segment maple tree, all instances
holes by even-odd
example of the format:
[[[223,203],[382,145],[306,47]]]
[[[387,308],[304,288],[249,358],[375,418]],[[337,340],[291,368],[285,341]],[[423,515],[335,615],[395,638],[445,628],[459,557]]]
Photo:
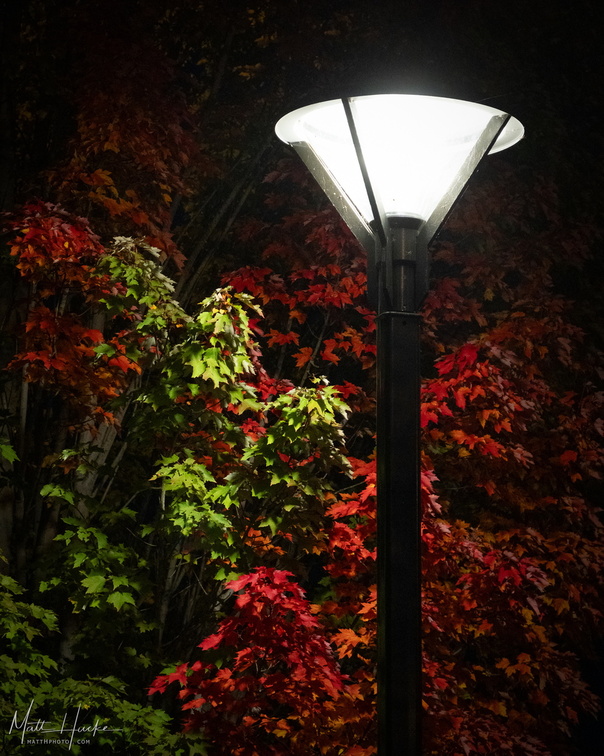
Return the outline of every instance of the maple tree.
[[[568,637],[579,643],[578,625],[593,636],[602,618],[596,583],[602,567],[601,522],[582,494],[582,480],[600,478],[602,461],[600,430],[601,397],[589,365],[578,358],[583,331],[568,319],[571,303],[552,292],[551,273],[558,251],[548,249],[550,230],[538,241],[540,253],[529,268],[521,264],[525,241],[508,224],[491,228],[489,256],[454,244],[455,231],[476,235],[484,243],[483,218],[496,215],[499,196],[494,178],[480,188],[481,195],[449,224],[451,237],[434,254],[441,271],[424,307],[424,349],[435,354],[433,377],[426,378],[422,390],[422,420],[425,453],[422,486],[424,501],[424,661],[427,753],[479,753],[497,742],[504,753],[550,753],[578,719],[579,709],[595,713],[597,701],[581,681],[576,657],[566,647]],[[360,419],[346,446],[369,449],[368,398],[360,386],[338,381],[352,373],[345,363],[355,361],[370,372],[373,364],[372,328],[356,329],[354,318],[371,323],[371,315],[363,306],[364,271],[359,252],[331,210],[319,211],[304,201],[293,214],[291,193],[277,194],[271,185],[270,208],[281,203],[288,212],[281,227],[252,224],[262,246],[263,267],[245,268],[226,277],[230,284],[263,300],[266,312],[265,343],[280,352],[275,364],[304,381],[309,361],[334,381]],[[375,642],[374,537],[374,462],[350,458],[360,491],[340,494],[326,512],[330,520],[327,598],[317,606],[345,671],[355,670],[334,707],[343,707],[329,727],[342,728],[338,746],[344,752],[372,753],[373,710],[364,706],[374,691],[372,651]],[[555,219],[557,198],[549,186],[516,209],[519,228],[528,216]],[[579,227],[569,230],[577,266],[586,256],[592,229]],[[285,186],[295,176],[305,185],[302,169],[288,162],[267,181]],[[513,177],[500,166],[507,191],[515,202]],[[582,396],[568,389],[584,374]],[[215,691],[216,700],[226,705],[225,695]],[[342,325],[352,304],[352,322]],[[509,271],[520,273],[510,286]],[[449,335],[453,325],[459,334],[455,341]],[[168,674],[161,685],[179,678]]]
[[[366,8],[295,6],[299,25],[322,38],[320,48],[283,27],[282,9],[270,1],[237,6],[230,15],[210,2],[201,28],[198,4],[183,0],[166,9],[151,4],[132,16],[117,4],[67,5],[54,16],[32,2],[20,22],[31,58],[21,60],[15,159],[21,170],[3,227],[3,410],[0,446],[6,575],[2,574],[2,625],[7,637],[2,715],[35,700],[37,716],[59,720],[67,708],[82,705],[117,731],[103,734],[99,745],[129,753],[322,754],[365,756],[375,753],[375,596],[374,317],[366,302],[364,253],[297,161],[268,147],[272,125],[287,103],[293,80],[314,93],[312,71],[337,79],[348,63],[336,51],[355,42],[369,53],[394,32],[370,23]],[[526,155],[513,169],[498,159],[475,182],[433,250],[433,285],[424,305],[422,415],[424,708],[426,753],[450,756],[496,752],[528,756],[567,753],[576,723],[599,706],[581,674],[580,657],[593,655],[601,627],[602,528],[594,502],[602,464],[602,400],[593,313],[583,307],[578,271],[592,269],[598,229],[572,207],[556,179]],[[70,60],[72,74],[54,79],[39,62],[44,49],[58,71]],[[61,105],[39,107],[50,79]],[[75,52],[56,42],[61,23]],[[57,116],[68,102],[69,124]]]

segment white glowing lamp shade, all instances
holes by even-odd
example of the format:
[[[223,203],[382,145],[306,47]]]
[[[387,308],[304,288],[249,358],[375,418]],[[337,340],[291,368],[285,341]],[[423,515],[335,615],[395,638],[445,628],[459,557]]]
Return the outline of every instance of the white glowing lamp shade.
[[[386,216],[403,216],[426,220],[452,185],[465,161],[492,117],[505,115],[502,111],[472,102],[420,95],[373,95],[350,98],[351,110],[371,184],[380,201]],[[276,126],[277,137],[293,146],[304,144],[309,146],[363,218],[369,222],[373,215],[342,101],[334,100],[301,108],[281,118]],[[488,153],[494,153],[511,146],[522,138],[524,129],[517,119],[511,117]]]

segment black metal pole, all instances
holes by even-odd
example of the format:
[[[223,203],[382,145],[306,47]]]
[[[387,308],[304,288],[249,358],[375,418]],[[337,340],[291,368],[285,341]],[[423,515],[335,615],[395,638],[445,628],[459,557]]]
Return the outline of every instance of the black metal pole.
[[[291,136],[278,135],[296,149],[345,221],[368,253],[368,296],[378,313],[377,325],[378,405],[377,416],[378,496],[378,756],[421,756],[421,538],[419,418],[420,410],[420,317],[417,311],[428,288],[428,246],[479,164],[496,144],[511,116],[496,110],[461,166],[455,179],[429,217],[389,216],[372,184],[356,123],[352,98],[342,98],[342,104],[373,218],[361,213],[311,144],[291,130]],[[514,119],[510,145],[521,138],[522,126]]]
[[[412,273],[405,277],[405,269],[411,261],[407,260],[395,232],[393,246],[394,280],[399,280],[393,304],[397,310],[380,313],[377,320],[377,422],[378,640],[378,756],[421,756],[421,623],[420,456],[419,436],[420,422],[420,335],[421,317],[418,313],[401,311]],[[395,272],[398,268],[405,283]]]

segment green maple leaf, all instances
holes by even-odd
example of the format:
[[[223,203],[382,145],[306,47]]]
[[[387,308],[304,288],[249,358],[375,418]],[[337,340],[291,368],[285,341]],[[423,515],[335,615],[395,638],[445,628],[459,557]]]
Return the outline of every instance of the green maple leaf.
[[[133,596],[129,593],[125,592],[115,592],[110,594],[107,598],[107,602],[113,605],[119,611],[125,604],[129,604],[134,605],[135,603]]]
[[[11,463],[19,459],[17,454],[11,445],[5,444],[0,444],[0,457]]]
[[[85,593],[97,593],[101,591],[106,581],[105,576],[97,574],[95,575],[90,575],[82,580],[81,583],[87,589]]]

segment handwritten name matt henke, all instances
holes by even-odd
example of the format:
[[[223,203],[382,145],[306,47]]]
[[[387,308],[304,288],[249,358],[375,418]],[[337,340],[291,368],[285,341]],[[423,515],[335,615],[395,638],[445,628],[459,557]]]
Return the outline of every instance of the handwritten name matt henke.
[[[84,734],[93,736],[100,732],[115,732],[120,730],[111,729],[106,725],[101,725],[98,719],[95,719],[94,724],[77,726],[82,706],[78,706],[73,724],[68,725],[68,715],[65,713],[61,726],[57,727],[41,719],[36,720],[31,718],[31,714],[34,703],[34,700],[32,700],[26,713],[22,720],[18,722],[18,712],[15,711],[10,728],[9,734],[15,731],[21,731],[21,743],[24,742],[26,735],[36,733],[47,735],[48,734],[55,734],[70,735],[69,745],[71,746],[76,735]]]

